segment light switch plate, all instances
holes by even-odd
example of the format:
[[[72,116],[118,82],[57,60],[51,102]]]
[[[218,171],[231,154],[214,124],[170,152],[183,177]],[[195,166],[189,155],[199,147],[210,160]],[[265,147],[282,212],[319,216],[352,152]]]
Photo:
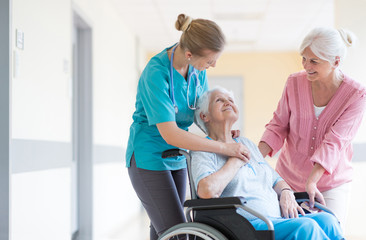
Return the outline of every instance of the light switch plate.
[[[24,50],[24,32],[20,31],[21,30],[16,29],[16,47],[19,49]]]

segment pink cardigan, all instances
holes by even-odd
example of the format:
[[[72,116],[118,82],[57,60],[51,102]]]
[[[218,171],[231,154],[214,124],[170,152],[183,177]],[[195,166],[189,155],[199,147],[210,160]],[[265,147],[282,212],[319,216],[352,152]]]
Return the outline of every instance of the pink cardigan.
[[[366,104],[366,89],[358,83],[346,76],[337,91],[318,118],[315,116],[310,83],[306,77],[306,73],[303,71],[289,76],[282,96],[274,113],[273,119],[266,125],[266,129],[261,140],[267,143],[274,150],[268,155],[272,156],[282,149],[276,167],[277,172],[282,176],[295,191],[305,191],[305,183],[315,163],[319,163],[326,171],[317,184],[319,191],[325,191],[331,189],[352,180],[353,171],[351,161],[353,154],[353,150],[351,142],[355,135],[361,123]]]

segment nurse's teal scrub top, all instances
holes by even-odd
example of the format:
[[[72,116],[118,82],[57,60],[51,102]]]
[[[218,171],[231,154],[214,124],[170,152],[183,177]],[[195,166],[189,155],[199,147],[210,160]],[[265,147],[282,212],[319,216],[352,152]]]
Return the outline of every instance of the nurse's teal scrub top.
[[[174,146],[167,144],[158,131],[156,124],[164,122],[175,121],[178,127],[184,130],[188,131],[188,127],[194,122],[194,110],[189,109],[187,102],[187,80],[173,68],[174,88],[175,101],[178,108],[178,113],[176,114],[174,108],[173,103],[170,97],[170,61],[168,57],[167,50],[172,47],[165,49],[150,60],[142,73],[138,83],[136,101],[135,107],[136,109],[133,115],[133,122],[130,128],[130,134],[126,154],[126,166],[130,168],[130,160],[134,152],[137,167],[149,170],[178,170],[186,167],[185,156],[163,159],[161,156],[162,152],[168,149],[175,148]],[[208,88],[206,71],[197,71],[200,85],[197,90],[197,100]],[[195,96],[195,76],[190,80],[189,99],[190,104],[193,104]],[[187,76],[194,70],[190,64]]]

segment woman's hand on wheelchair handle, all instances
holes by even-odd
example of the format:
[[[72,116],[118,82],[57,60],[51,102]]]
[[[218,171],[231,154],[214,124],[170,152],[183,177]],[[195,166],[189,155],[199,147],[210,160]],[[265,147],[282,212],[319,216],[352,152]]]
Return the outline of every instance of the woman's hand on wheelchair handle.
[[[306,185],[306,192],[308,193],[309,197],[309,206],[311,210],[319,210],[313,206],[315,202],[316,201],[325,206],[326,205],[325,202],[324,198],[322,194],[318,189],[316,185],[316,183],[312,182],[307,182]]]
[[[295,199],[293,192],[285,190],[286,191],[282,191],[280,197],[280,206],[283,218],[298,218],[298,214],[299,212],[303,215],[305,215],[305,213],[303,209],[298,205]]]

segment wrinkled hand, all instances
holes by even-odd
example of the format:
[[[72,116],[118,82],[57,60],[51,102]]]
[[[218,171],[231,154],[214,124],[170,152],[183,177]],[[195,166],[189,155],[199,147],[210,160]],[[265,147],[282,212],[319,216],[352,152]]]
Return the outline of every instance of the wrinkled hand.
[[[232,138],[238,138],[240,135],[240,130],[231,130]]]
[[[238,168],[240,168],[249,162],[249,161],[246,157],[244,160],[234,157],[230,157],[227,161],[233,162]]]
[[[303,215],[305,215],[305,213],[303,209],[298,205],[295,199],[293,192],[288,190],[283,190],[280,196],[280,204],[282,215],[285,218],[298,218],[298,212],[299,212]]]
[[[240,159],[245,161],[246,159],[249,160],[250,158],[250,153],[247,147],[244,145],[240,143],[225,143],[225,155],[229,156],[230,157],[236,157]]]
[[[320,210],[316,208],[314,206],[315,201],[316,201],[325,206],[326,205],[325,202],[324,198],[322,194],[318,189],[316,185],[316,183],[308,183],[310,182],[306,183],[306,192],[308,193],[310,202],[309,203],[309,208],[312,210]]]

